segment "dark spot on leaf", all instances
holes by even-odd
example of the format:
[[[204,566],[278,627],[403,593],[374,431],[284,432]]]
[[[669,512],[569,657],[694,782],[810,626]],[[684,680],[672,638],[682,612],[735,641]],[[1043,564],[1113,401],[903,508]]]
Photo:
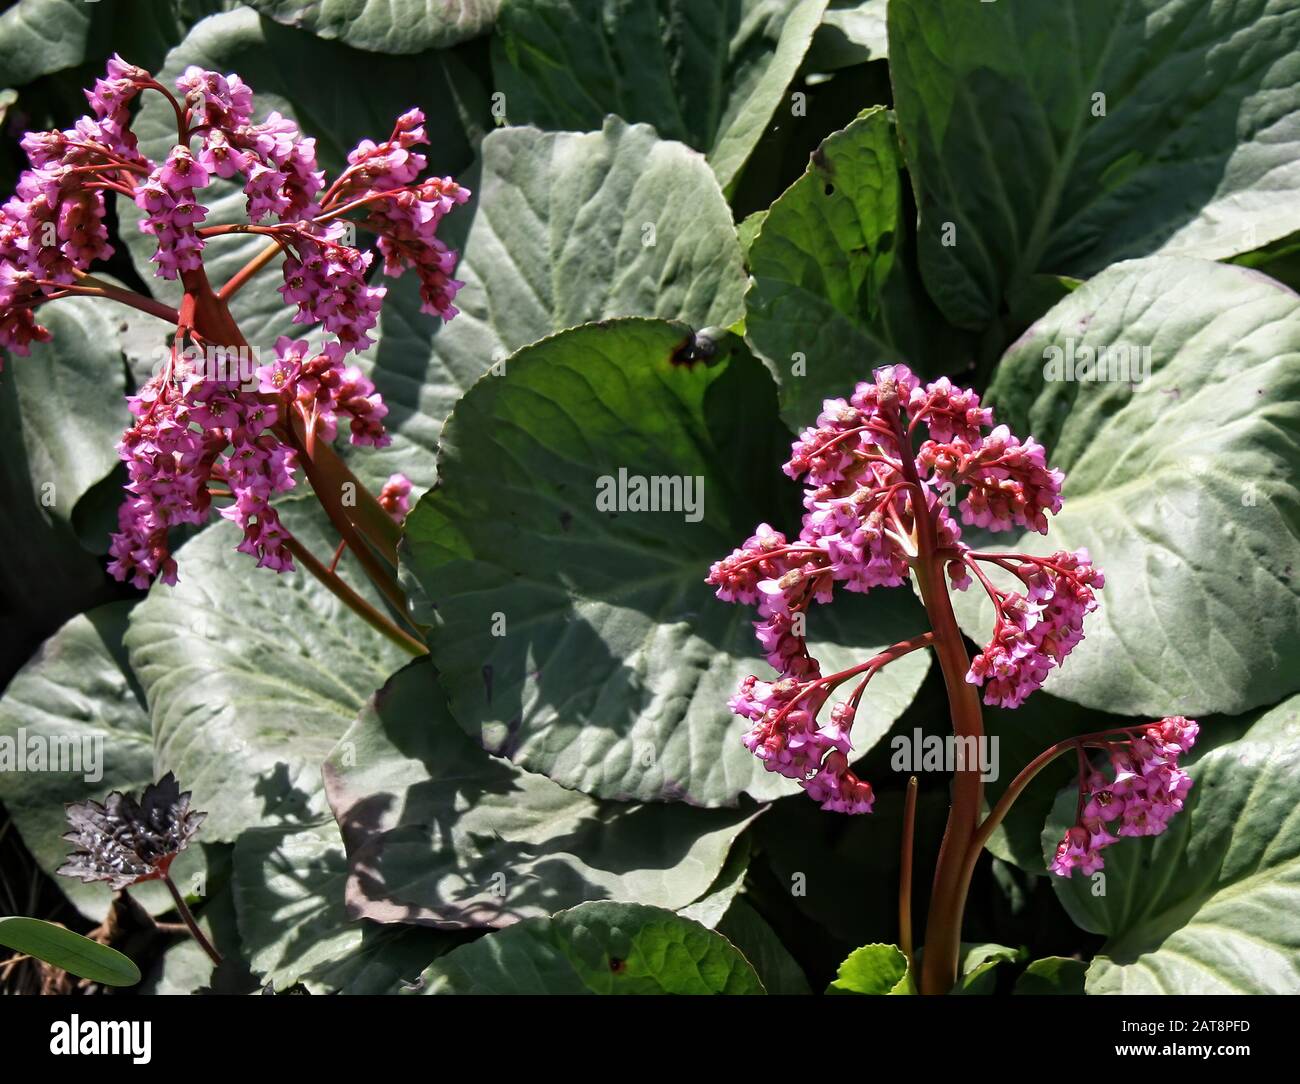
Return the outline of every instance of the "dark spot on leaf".
[[[569,510],[565,509],[559,513],[559,520],[562,530],[567,531],[569,530],[573,520],[573,515]]]
[[[824,187],[824,193],[826,196],[830,196],[834,194],[834,185],[828,182]]]
[[[609,967],[610,971],[616,974],[623,972],[626,968],[626,961],[612,956],[609,960]]]
[[[483,678],[487,703],[490,704],[492,700],[493,688],[493,668],[491,664],[484,664],[481,671]]]
[[[697,363],[709,361],[717,354],[717,343],[713,338],[702,333],[697,334],[693,333],[676,348],[670,358],[671,363],[676,366],[692,367]]]
[[[823,148],[819,146],[810,153],[810,162],[816,168],[827,172],[831,172],[831,167],[826,156]]]

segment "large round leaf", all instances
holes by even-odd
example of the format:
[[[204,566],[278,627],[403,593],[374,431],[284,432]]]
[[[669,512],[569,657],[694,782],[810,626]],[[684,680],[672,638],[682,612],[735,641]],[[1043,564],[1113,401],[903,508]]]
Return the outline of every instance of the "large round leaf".
[[[973,3],[968,0],[911,0],[889,5],[889,49],[896,104],[920,211],[922,272],[941,309],[958,325],[980,326],[997,312],[1004,294],[1023,286],[1036,271],[1086,276],[1119,259],[1161,252],[1219,258],[1250,250],[1300,228],[1300,85],[1295,78],[1294,57],[1300,45],[1300,19],[1293,5],[1227,0],[1209,5],[1181,0],[1062,0],[1056,3]]]
[[[1123,840],[1105,850],[1105,870],[1094,877],[1053,878],[1057,895],[1077,924],[1108,939],[1087,971],[1088,993],[1160,994],[1293,993],[1300,988],[1300,836],[1296,796],[1300,791],[1300,698],[1293,697],[1261,716],[1240,739],[1215,747],[1190,767],[1194,785],[1184,808],[1161,836]],[[1045,854],[1053,852],[1074,809],[1074,794],[1064,791],[1042,840]]]
[[[745,278],[730,212],[716,181],[701,156],[681,144],[659,140],[648,125],[629,125],[611,116],[597,132],[548,134],[532,128],[508,128],[489,134],[482,146],[482,159],[464,180],[475,194],[470,204],[447,218],[446,239],[463,253],[455,275],[466,284],[455,299],[461,314],[444,326],[421,314],[414,277],[393,284],[381,315],[378,343],[367,354],[371,375],[390,408],[390,418],[401,435],[390,448],[356,457],[358,470],[372,474],[401,469],[421,487],[433,484],[432,457],[441,424],[461,394],[486,371],[515,350],[560,329],[611,316],[642,315],[682,320],[696,327],[729,325],[741,316]]]
[[[503,0],[494,41],[493,66],[510,122],[582,131],[598,127],[607,113],[653,124],[662,137],[679,140],[705,152],[723,188],[730,188],[780,104],[802,60],[825,9],[825,0],[720,0],[706,5],[688,0],[659,0],[633,5],[614,0]]]
[[[530,919],[451,952],[423,972],[421,994],[759,994],[765,991],[751,965],[724,937],[661,908],[594,901],[550,917]]]
[[[224,520],[209,526],[178,551],[179,583],[171,587],[158,581],[133,613],[126,639],[132,666],[148,696],[160,770],[172,770],[194,793],[194,805],[210,813],[203,830],[208,840],[232,841],[242,829],[263,824],[313,822],[325,811],[319,765],[365,701],[405,657],[398,648],[354,614],[305,570],[282,575],[257,569],[252,559],[234,551],[242,532]],[[337,539],[300,500],[280,504],[281,521],[318,557],[329,555]],[[347,557],[340,573],[375,605],[375,593]]]
[[[130,670],[122,640],[131,603],[117,602],[100,606],[72,619],[53,635],[10,683],[0,703],[0,799],[38,866],[51,877],[71,851],[62,837],[69,829],[64,810],[65,803],[104,798],[112,791],[138,792],[156,779],[151,731],[143,693]],[[114,894],[105,883],[84,883],[76,878],[56,877],[54,882],[84,915],[99,922],[106,915]],[[173,907],[169,892],[159,881],[132,887],[132,897],[157,914]],[[185,886],[203,867],[201,847],[189,846],[173,868],[177,882]]]
[[[554,335],[510,357],[504,375],[484,377],[461,399],[443,432],[439,487],[424,497],[407,521],[404,564],[437,611],[431,646],[456,719],[487,748],[566,786],[618,801],[679,799],[702,805],[732,804],[743,790],[761,798],[789,792],[795,784],[767,773],[744,749],[726,702],[745,673],[769,673],[753,641],[751,609],[718,602],[703,580],[711,561],[729,552],[761,521],[797,524],[796,492],[777,469],[787,436],[775,420],[775,395],[768,375],[734,337],[699,341],[680,323],[626,318],[588,325]],[[919,630],[920,615],[909,593],[897,590],[818,609],[809,619],[809,644],[829,668],[841,668]],[[870,687],[855,742],[868,749],[910,701],[929,663],[925,652],[887,667]],[[636,478],[664,480],[663,511],[645,511],[628,491]]]
[[[457,945],[456,938],[432,930],[379,930],[348,915],[344,901],[347,861],[337,823],[328,820],[318,825],[252,828],[240,835],[234,850],[234,899],[242,943],[252,969],[277,991],[301,983],[314,992],[379,988],[383,992],[395,993],[401,977],[412,982],[433,959]]]
[[[888,57],[886,16],[888,0],[830,0],[804,61],[804,71],[822,74]]]
[[[77,65],[84,59],[94,8],[79,0],[19,0],[0,15],[0,87],[19,87],[41,76]]]
[[[951,359],[930,341],[942,322],[928,301],[902,248],[907,232],[892,114],[878,107],[861,115],[843,130],[828,137],[813,156],[804,174],[771,206],[747,252],[753,280],[746,298],[746,334],[753,347],[770,362],[780,382],[783,415],[796,429],[813,422],[825,397],[846,395],[877,366],[903,360],[925,372],[940,369]]]
[[[99,560],[82,547],[73,528],[43,503],[52,495],[30,468],[24,431],[29,424],[50,431],[53,421],[32,421],[33,407],[42,414],[46,405],[39,395],[39,374],[27,398],[27,417],[20,408],[18,382],[9,369],[0,374],[0,504],[6,513],[0,517],[0,548],[6,556],[0,564],[0,681],[12,675],[42,639],[54,633],[62,623],[88,607],[122,596],[122,591],[108,579]],[[12,361],[17,366],[31,358]]]
[[[8,357],[0,374],[0,502],[6,513],[0,520],[0,546],[6,557],[0,568],[0,682],[9,676],[41,641],[75,613],[123,594],[107,578],[99,561],[84,550],[106,551],[109,525],[88,509],[114,508],[117,498],[110,478],[118,461],[114,447],[130,417],[122,397],[126,388],[125,369],[110,302],[87,299],[65,299],[42,306],[39,317],[54,334],[50,343],[33,345],[30,357]]]
[[[50,342],[33,344],[30,357],[11,359],[1,379],[14,382],[26,463],[32,489],[49,515],[71,525],[76,504],[87,491],[106,477],[118,463],[115,446],[131,417],[125,402],[126,370],[115,324],[114,302],[93,298],[67,298],[41,307],[38,318],[52,333]]]
[[[323,38],[336,39],[356,48],[386,54],[416,53],[427,49],[448,46],[483,33],[491,27],[500,0],[381,0],[319,0],[308,5],[299,0],[249,0],[254,8],[287,25],[306,29]]]
[[[459,729],[447,713],[429,662],[416,662],[394,676],[363,711],[324,766],[328,795],[348,848],[346,865],[340,861],[336,876],[346,876],[349,913],[388,922],[419,922],[451,928],[479,925],[501,926],[597,899],[645,903],[674,909],[686,906],[709,890],[753,812],[693,809],[676,803],[635,806],[600,802],[490,756]]]
[[[1051,520],[1049,534],[997,542],[996,549],[1045,551],[1086,546],[1107,578],[1098,609],[1085,623],[1086,638],[1046,683],[1049,693],[1093,707],[1130,715],[1239,713],[1300,688],[1300,673],[1294,665],[1300,641],[1300,298],[1256,272],[1192,259],[1157,258],[1113,267],[1072,294],[1043,317],[1005,356],[990,392],[998,417],[1022,437],[1032,434],[1048,447],[1052,464],[1064,470],[1063,511]],[[961,600],[965,628],[980,643],[988,639],[992,619],[975,605],[984,594],[973,587]],[[1090,355],[1104,360],[1101,368],[1079,368]],[[1136,379],[1094,379],[1099,372]],[[1147,350],[1151,375],[1141,377]]]

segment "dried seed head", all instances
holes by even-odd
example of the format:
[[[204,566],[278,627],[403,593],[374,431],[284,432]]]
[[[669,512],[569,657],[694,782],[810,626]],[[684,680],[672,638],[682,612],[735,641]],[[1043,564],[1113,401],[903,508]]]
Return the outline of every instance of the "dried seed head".
[[[138,802],[133,796],[113,791],[102,804],[93,800],[68,804],[65,811],[72,830],[62,837],[77,848],[57,871],[59,875],[80,878],[83,882],[108,881],[114,891],[142,881],[162,878],[176,855],[183,851],[207,815],[190,809],[190,792],[181,792],[173,774],[169,772],[161,780],[146,787]]]

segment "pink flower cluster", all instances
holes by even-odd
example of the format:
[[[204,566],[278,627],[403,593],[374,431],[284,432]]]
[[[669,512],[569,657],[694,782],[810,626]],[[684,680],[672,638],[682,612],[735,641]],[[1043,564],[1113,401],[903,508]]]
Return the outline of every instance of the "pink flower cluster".
[[[168,583],[176,583],[176,566],[167,545],[170,527],[205,522],[211,507],[210,481],[227,483],[233,501],[219,512],[245,531],[238,550],[256,557],[259,566],[288,572],[294,565],[286,546],[289,537],[271,503],[272,497],[294,486],[294,451],[285,448],[269,431],[279,418],[279,408],[259,395],[241,390],[236,380],[212,380],[195,371],[184,351],[175,351],[167,369],[150,380],[128,403],[136,421],[125,433],[117,448],[128,469],[127,497],[119,511],[119,531],[111,536],[109,571],[117,578],[146,589],[156,576]]]
[[[1200,728],[1196,722],[1177,715],[1140,729],[1139,734],[1127,741],[1106,742],[1112,774],[1108,781],[1100,770],[1091,770],[1080,782],[1078,823],[1068,829],[1049,867],[1057,875],[1070,877],[1077,868],[1087,876],[1103,868],[1102,850],[1125,836],[1150,836],[1162,834],[1172,816],[1182,810],[1193,781],[1179,766],[1179,758],[1193,747]]]
[[[115,58],[108,64],[108,75],[86,93],[94,115],[81,118],[71,130],[27,133],[21,143],[33,167],[20,173],[15,195],[0,208],[0,348],[25,357],[33,341],[48,341],[49,331],[35,322],[34,306],[63,292],[92,262],[113,255],[106,228],[104,192],[149,170],[128,127],[128,107],[148,74]]]
[[[154,260],[157,276],[174,280],[183,272],[196,271],[203,266],[200,254],[205,244],[195,229],[206,217],[208,211],[197,200],[194,190],[204,188],[209,182],[208,170],[196,160],[188,149],[178,145],[172,149],[167,159],[152,172],[146,181],[135,189],[135,203],[146,214],[140,224],[141,230],[156,237],[158,244]]]
[[[449,178],[430,178],[418,184],[416,179],[428,164],[424,156],[410,149],[429,142],[423,126],[424,116],[418,109],[399,116],[389,141],[377,145],[366,139],[349,156],[349,165],[334,186],[334,199],[341,204],[364,206],[369,214],[363,223],[378,236],[378,247],[384,258],[384,272],[394,277],[413,267],[421,283],[422,311],[450,319],[458,313],[451,301],[463,284],[450,278],[458,257],[435,234],[446,213],[469,199],[470,192]]]
[[[1098,607],[1094,591],[1105,586],[1102,572],[1091,565],[1089,552],[1083,548],[1075,552],[1059,551],[1045,558],[1022,555],[972,555],[972,560],[991,560],[1020,578],[1025,591],[1003,591],[986,582],[985,586],[995,606],[994,636],[973,660],[966,680],[984,687],[984,703],[1007,708],[1017,708],[1031,693],[1041,687],[1049,671],[1060,664],[1083,637],[1083,618]]]
[[[293,340],[281,335],[275,343],[275,361],[256,370],[260,393],[281,398],[286,414],[291,403],[322,439],[330,442],[335,438],[340,415],[349,419],[352,444],[385,447],[391,440],[382,423],[388,409],[372,384],[356,366],[344,366],[345,351],[337,344],[328,342],[320,352],[312,351],[307,340]]]
[[[975,561],[992,560],[1022,577],[1025,593],[1002,592],[995,638],[973,664],[967,680],[984,684],[988,702],[1019,703],[1081,638],[1082,616],[1096,605],[1091,591],[1104,582],[1083,551],[1045,559],[973,554],[961,542],[961,526],[948,508],[958,487],[966,491],[956,510],[962,524],[1000,531],[1016,527],[1046,532],[1046,515],[1060,510],[1061,473],[1046,466],[1044,449],[1031,439],[1022,443],[981,404],[978,395],[943,378],[925,385],[903,365],[877,369],[873,381],[860,383],[848,399],[826,400],[815,424],[801,433],[783,470],[805,486],[801,531],[794,542],[765,523],[737,550],[712,566],[708,578],[722,600],[757,605],[756,633],[766,659],[782,676],[771,684],[748,678],[730,707],[754,724],[745,741],[767,768],[795,778],[827,808],[858,812],[870,809],[870,789],[848,771],[849,734],[860,688],[825,728],[815,718],[839,676],[824,679],[804,640],[804,619],[811,604],[830,602],[835,585],[856,593],[905,583],[913,566],[928,553],[938,559],[955,589],[967,588],[973,574],[995,591]]]
[[[118,445],[130,476],[111,547],[113,575],[145,587],[155,576],[174,583],[176,571],[166,543],[169,527],[206,520],[215,493],[232,501],[219,512],[245,531],[239,548],[274,570],[292,569],[288,537],[270,502],[294,484],[295,446],[289,431],[298,422],[312,439],[331,440],[346,419],[352,444],[387,445],[386,406],[370,381],[344,357],[371,344],[385,290],[370,283],[374,253],[355,247],[349,214],[374,235],[388,275],[415,270],[425,311],[451,319],[459,283],[451,278],[458,255],[436,236],[444,215],[471,195],[449,178],[418,179],[428,162],[413,148],[429,142],[420,110],[403,113],[386,142],[363,141],[348,157],[349,164],[329,189],[315,158],[315,142],[276,111],[255,124],[252,90],[238,77],[191,67],[176,81],[178,140],[161,163],[143,156],[129,127],[131,101],[144,89],[170,93],[143,70],[114,57],[87,96],[93,114],[65,132],[28,133],[23,142],[33,167],[21,174],[16,195],[0,208],[0,347],[26,355],[31,342],[49,339],[32,314],[37,303],[89,289],[77,284],[94,260],[110,257],[103,193],[113,191],[131,198],[144,214],[140,228],[157,239],[156,274],[184,282],[189,313],[208,289],[201,276],[204,246],[227,231],[255,232],[274,240],[284,252],[282,294],[300,324],[319,324],[330,340],[316,350],[305,340],[278,339],[273,363],[257,368],[257,388],[194,367],[181,344],[185,337],[206,346],[197,329],[182,325],[168,367],[127,400],[135,420]],[[249,223],[241,226],[203,227],[209,212],[199,197],[215,178],[242,181]],[[380,499],[398,520],[409,510],[410,482],[395,474]]]

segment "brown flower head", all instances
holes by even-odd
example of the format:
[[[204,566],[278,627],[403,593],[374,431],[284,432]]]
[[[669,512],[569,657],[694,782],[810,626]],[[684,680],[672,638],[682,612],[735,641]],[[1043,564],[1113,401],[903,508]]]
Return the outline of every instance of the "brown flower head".
[[[62,837],[77,848],[57,871],[59,875],[80,878],[83,882],[108,881],[114,890],[165,876],[172,861],[186,846],[205,818],[207,813],[190,811],[190,792],[181,792],[173,774],[169,772],[161,780],[146,787],[139,800],[120,792],[112,792],[102,804],[93,800],[66,805],[66,814],[72,830]]]

